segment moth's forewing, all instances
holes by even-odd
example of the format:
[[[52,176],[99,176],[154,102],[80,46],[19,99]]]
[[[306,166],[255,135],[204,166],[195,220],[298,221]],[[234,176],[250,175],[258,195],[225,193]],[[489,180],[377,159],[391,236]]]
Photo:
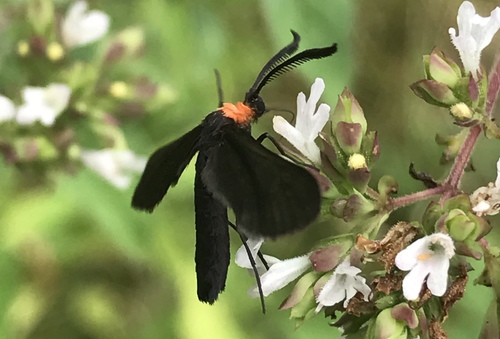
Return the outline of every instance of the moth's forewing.
[[[196,235],[196,246],[195,257],[197,280],[197,291],[199,300],[203,302],[214,303],[218,297],[219,293],[224,290],[230,258],[230,249],[227,207],[213,197],[212,193],[208,191],[201,177],[203,171],[207,160],[207,155],[202,149],[198,156],[196,164],[195,191],[195,213]]]
[[[132,200],[132,206],[137,209],[152,212],[166,194],[170,186],[174,186],[187,165],[197,151],[197,147],[202,129],[201,124],[181,137],[167,145],[160,148],[152,154],[147,163],[145,169],[135,190]]]
[[[262,146],[245,131],[234,125],[227,125],[221,130],[223,137],[220,145],[209,158],[202,174],[202,178],[209,191],[225,204],[234,210],[237,226],[243,230],[248,235],[274,237],[304,228],[318,216],[320,209],[320,192],[317,182],[307,170],[284,159]]]

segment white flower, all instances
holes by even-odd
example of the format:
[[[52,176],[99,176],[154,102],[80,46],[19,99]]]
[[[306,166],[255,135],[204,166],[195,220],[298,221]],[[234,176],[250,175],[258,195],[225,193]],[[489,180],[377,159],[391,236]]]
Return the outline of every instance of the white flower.
[[[410,271],[403,280],[403,294],[407,300],[414,300],[418,298],[425,279],[427,278],[427,286],[433,295],[438,296],[442,296],[446,292],[448,280],[448,271],[450,259],[454,256],[455,252],[453,241],[449,235],[442,233],[435,233],[419,239],[397,254],[395,261],[396,266],[403,271]]]
[[[277,262],[271,266],[269,270],[263,274],[260,278],[263,293],[264,297],[282,288],[303,274],[308,269],[312,267],[312,265],[309,259],[309,254],[302,256]],[[251,297],[259,297],[259,292],[258,287],[254,286],[248,292]]]
[[[490,182],[487,186],[480,187],[471,194],[470,199],[472,205],[472,209],[478,216],[489,215],[497,215],[500,211],[500,158],[497,163],[497,177],[495,183]]]
[[[249,238],[246,242],[250,250],[252,256],[255,262],[257,270],[260,275],[265,273],[266,269],[265,265],[257,255],[260,248],[264,241],[264,238]],[[254,272],[251,263],[246,250],[243,244],[237,251],[235,255],[235,263],[239,266],[248,269],[251,274],[255,273]],[[265,262],[270,266],[280,261],[280,260],[272,256],[267,255],[263,255]]]
[[[304,93],[299,93],[297,99],[297,109],[296,126],[294,127],[280,115],[273,118],[273,126],[274,130],[288,140],[291,144],[311,161],[316,164],[320,164],[320,151],[315,142],[315,140],[329,119],[330,106],[326,104],[321,104],[316,111],[316,106],[325,88],[324,80],[317,77],[311,88],[310,97],[307,101]]]
[[[146,164],[146,157],[138,156],[129,150],[124,150],[104,149],[102,150],[87,150],[81,152],[81,159],[85,165],[99,174],[119,189],[125,189],[130,185],[132,177],[131,172],[142,172]]]
[[[87,12],[87,3],[84,1],[77,1],[69,8],[65,17],[62,22],[62,35],[64,43],[69,47],[73,47],[87,44],[99,39],[106,34],[109,28],[110,20],[108,15],[101,11],[93,10]]]
[[[466,72],[472,72],[472,74],[477,80],[477,72],[480,66],[480,55],[482,50],[489,45],[493,37],[500,28],[500,8],[496,7],[490,14],[490,17],[482,17],[477,14],[472,3],[465,0],[459,8],[457,19],[459,33],[458,37],[455,28],[450,28],[449,33],[453,43],[458,50]]]
[[[14,118],[16,110],[14,105],[12,101],[6,97],[1,95],[0,96],[0,123],[6,121],[12,120]]]
[[[366,278],[357,275],[362,271],[355,266],[351,266],[349,259],[347,259],[336,267],[331,277],[322,288],[317,298],[318,305],[315,312],[319,312],[324,306],[332,306],[343,300],[344,300],[343,306],[347,307],[349,300],[356,295],[357,292],[362,293],[365,301],[368,301],[371,290],[366,283]]]
[[[71,94],[71,90],[67,85],[54,83],[49,85],[45,88],[39,87],[25,87],[22,93],[24,104],[19,107],[16,117],[17,123],[21,125],[28,125],[32,124],[36,121],[40,121],[44,126],[51,126],[59,114],[67,107]]]

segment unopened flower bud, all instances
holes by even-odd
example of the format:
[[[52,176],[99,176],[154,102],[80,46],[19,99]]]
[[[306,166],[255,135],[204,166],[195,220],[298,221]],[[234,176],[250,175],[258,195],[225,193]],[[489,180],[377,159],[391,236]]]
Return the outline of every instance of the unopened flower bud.
[[[468,107],[468,105],[462,102],[460,102],[450,107],[450,111],[452,115],[460,120],[468,120],[472,118],[473,114],[472,110]]]
[[[445,84],[451,88],[455,88],[454,87],[462,76],[460,68],[454,61],[444,55],[445,54],[436,48],[428,55],[424,56],[424,64],[428,81],[429,80],[435,80]]]
[[[18,42],[17,47],[17,53],[22,57],[23,57],[27,56],[30,52],[30,47],[28,42],[24,40],[22,40]]]
[[[458,103],[459,101],[455,96],[452,91],[445,83],[439,82],[435,80],[420,80],[409,86],[417,96],[421,98],[428,103],[434,105],[444,107],[449,107],[454,104]]]
[[[46,54],[49,59],[50,60],[55,62],[61,60],[64,56],[64,50],[62,46],[58,43],[56,42],[52,42],[50,43],[49,43],[46,49]]]
[[[332,115],[331,119],[334,130],[339,122],[355,123],[360,125],[363,136],[367,130],[367,123],[362,109],[359,103],[350,91],[346,88],[344,88],[343,92],[339,95],[339,99]]]
[[[109,88],[109,91],[112,96],[116,98],[122,99],[126,97],[127,96],[129,91],[128,86],[125,82],[121,81],[116,81],[111,84]]]
[[[406,327],[403,321],[398,321],[392,317],[392,309],[388,308],[380,312],[376,319],[375,324],[375,339],[407,339],[407,333]]]

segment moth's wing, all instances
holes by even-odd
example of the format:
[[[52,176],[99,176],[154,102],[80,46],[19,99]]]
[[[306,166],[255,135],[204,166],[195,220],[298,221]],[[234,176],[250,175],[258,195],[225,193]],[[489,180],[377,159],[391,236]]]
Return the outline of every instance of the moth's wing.
[[[273,237],[292,232],[304,228],[318,216],[320,209],[320,194],[319,187],[315,179],[307,170],[284,159],[259,144],[249,133],[234,126],[226,126],[221,144],[213,148],[202,175],[203,180],[209,190],[220,200],[234,211],[238,227],[242,228],[247,235]]]
[[[147,163],[145,169],[135,190],[132,200],[132,206],[137,209],[152,212],[166,194],[170,186],[175,186],[181,174],[192,158],[198,150],[198,144],[203,126],[199,125],[176,140],[158,149],[152,154]]]
[[[197,283],[197,293],[200,301],[212,304],[216,301],[220,293],[224,290],[230,261],[230,246],[227,207],[214,197],[207,189],[201,177],[202,171],[205,167],[207,159],[206,154],[200,150],[196,164],[195,188],[194,192],[195,200],[196,245],[195,256]]]

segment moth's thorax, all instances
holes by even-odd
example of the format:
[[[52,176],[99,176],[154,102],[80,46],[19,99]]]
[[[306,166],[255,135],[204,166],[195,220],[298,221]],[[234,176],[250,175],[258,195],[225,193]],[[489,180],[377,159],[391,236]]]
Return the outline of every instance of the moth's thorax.
[[[226,117],[232,119],[235,123],[240,124],[248,125],[256,118],[256,113],[254,109],[242,102],[237,102],[236,104],[230,103],[224,103],[222,107],[218,108],[222,113]]]

